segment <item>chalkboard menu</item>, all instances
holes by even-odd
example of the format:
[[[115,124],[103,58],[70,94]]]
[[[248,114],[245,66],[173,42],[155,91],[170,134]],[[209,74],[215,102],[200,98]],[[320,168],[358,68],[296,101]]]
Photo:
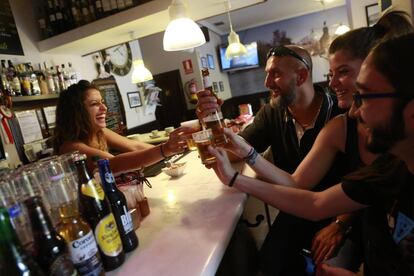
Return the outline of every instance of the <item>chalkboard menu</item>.
[[[2,0],[0,3],[0,54],[19,55],[24,55],[23,49],[20,40],[16,26],[11,9],[10,4],[8,0]]]
[[[124,135],[125,128],[125,113],[121,95],[115,80],[113,77],[106,79],[98,79],[93,81],[93,84],[98,87],[105,102],[107,108],[106,121],[106,127],[121,135]]]

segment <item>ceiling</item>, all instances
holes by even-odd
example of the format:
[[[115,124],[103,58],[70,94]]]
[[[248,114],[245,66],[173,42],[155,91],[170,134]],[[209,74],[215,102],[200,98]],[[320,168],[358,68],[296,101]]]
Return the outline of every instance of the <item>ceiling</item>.
[[[246,29],[262,25],[273,22],[295,17],[327,9],[345,5],[345,0],[270,0],[251,6],[234,10],[232,9],[237,5],[240,0],[229,0],[232,10],[230,14],[234,30],[237,31]],[[229,33],[229,21],[226,13],[227,5],[225,1],[216,1],[212,0],[212,5],[221,5],[223,12],[222,14],[198,21],[198,23],[207,27],[220,35],[223,35]],[[225,23],[220,25],[216,23]]]

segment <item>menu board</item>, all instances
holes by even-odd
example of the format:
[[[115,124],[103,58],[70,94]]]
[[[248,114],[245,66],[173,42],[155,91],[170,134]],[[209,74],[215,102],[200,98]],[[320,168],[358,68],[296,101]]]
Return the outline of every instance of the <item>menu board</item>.
[[[94,80],[92,83],[98,87],[105,102],[107,108],[106,121],[106,127],[121,135],[124,135],[125,125],[125,115],[124,108],[120,92],[115,80],[112,76],[111,78]]]
[[[24,55],[23,49],[21,43],[16,26],[11,9],[10,5],[9,0],[2,0],[0,3],[0,54],[19,55]]]

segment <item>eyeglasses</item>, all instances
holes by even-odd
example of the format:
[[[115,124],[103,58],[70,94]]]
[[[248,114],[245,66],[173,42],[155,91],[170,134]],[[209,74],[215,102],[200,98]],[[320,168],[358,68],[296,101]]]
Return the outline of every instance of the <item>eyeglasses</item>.
[[[389,98],[399,98],[400,96],[400,95],[394,92],[379,93],[373,94],[360,94],[360,92],[358,91],[353,94],[353,100],[356,107],[358,108],[362,106],[362,100],[365,99],[370,99]]]
[[[303,63],[309,71],[311,69],[309,62],[304,58],[298,54],[294,51],[286,47],[282,46],[277,46],[272,48],[271,48],[267,54],[267,59],[268,59],[272,56],[290,56],[297,59]]]

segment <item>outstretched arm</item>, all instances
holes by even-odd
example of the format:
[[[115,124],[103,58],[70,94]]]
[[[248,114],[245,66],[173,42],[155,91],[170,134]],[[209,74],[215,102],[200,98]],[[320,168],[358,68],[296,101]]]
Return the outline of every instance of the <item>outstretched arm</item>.
[[[109,129],[106,128],[103,130],[105,138],[109,147],[110,148],[118,150],[120,152],[128,152],[138,150],[143,150],[148,149],[154,147],[153,145],[126,138],[126,137],[120,135]]]
[[[322,192],[315,192],[278,185],[269,185],[269,183],[242,175],[238,175],[234,183],[234,187],[242,191],[254,196],[263,201],[285,212],[311,220],[318,220],[331,217],[335,215],[354,211],[365,207],[365,205],[360,204],[350,199],[343,191],[341,185],[336,185]],[[228,185],[235,172],[230,163],[223,149],[219,148],[214,148],[210,146],[209,150],[218,159],[214,168],[217,175],[224,184]]]

